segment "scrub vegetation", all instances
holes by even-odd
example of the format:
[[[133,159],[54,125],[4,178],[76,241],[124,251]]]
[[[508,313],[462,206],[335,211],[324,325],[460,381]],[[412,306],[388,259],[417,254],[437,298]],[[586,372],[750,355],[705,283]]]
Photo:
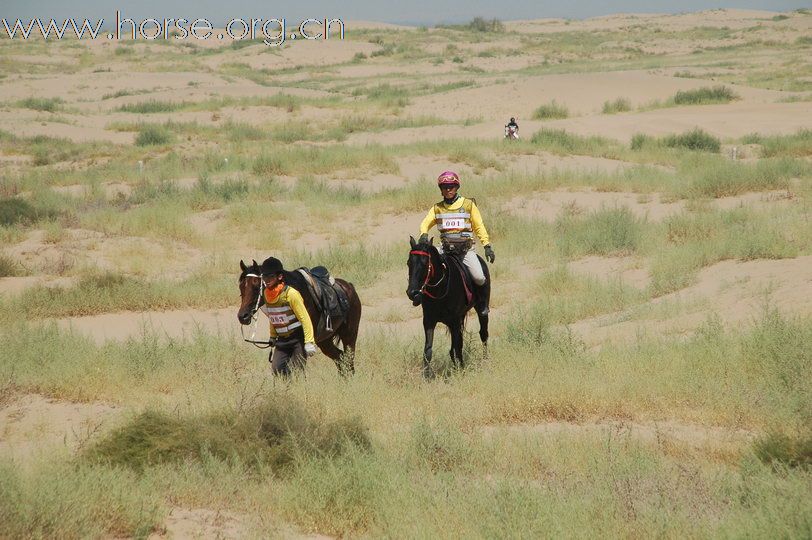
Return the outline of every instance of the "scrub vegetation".
[[[738,107],[763,107],[786,119],[802,109],[812,91],[812,45],[802,31],[809,14],[801,10],[739,24],[685,24],[668,17],[518,23],[478,18],[455,26],[352,29],[338,52],[323,42],[317,59],[299,41],[270,49],[257,40],[212,47],[186,43],[123,42],[113,49],[76,42],[0,39],[0,87],[10,86],[0,144],[0,538],[110,538],[177,534],[170,525],[185,512],[212,512],[199,536],[276,537],[317,534],[346,538],[639,537],[807,537],[812,529],[812,335],[807,278],[812,252],[812,130],[750,124]],[[466,323],[464,372],[451,369],[448,334],[436,332],[433,363],[439,379],[423,380],[421,312],[405,296],[408,243],[437,194],[435,176],[449,167],[461,173],[463,196],[476,198],[496,252],[489,349],[481,347],[474,317]],[[306,376],[273,381],[265,353],[244,344],[236,323],[239,263],[274,255],[289,268],[322,265],[355,284],[364,307],[354,376],[343,380],[322,354],[309,361]],[[505,142],[492,112],[515,98],[522,139]],[[28,95],[22,85],[67,74],[65,93]],[[624,76],[656,78],[659,90],[647,97],[611,81]],[[613,88],[582,96],[597,73]],[[47,424],[60,406],[71,411]]]

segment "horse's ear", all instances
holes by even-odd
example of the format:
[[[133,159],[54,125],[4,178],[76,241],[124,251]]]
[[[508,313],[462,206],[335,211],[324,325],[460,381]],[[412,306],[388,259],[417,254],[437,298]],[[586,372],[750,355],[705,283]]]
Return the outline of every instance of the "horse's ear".
[[[247,270],[247,268],[243,261],[241,259],[240,262],[240,267],[243,272]]]
[[[430,246],[431,244],[433,247],[433,243],[434,237],[431,237],[430,240],[429,244],[430,242]]]
[[[416,242],[413,236],[410,236],[410,243],[412,248],[415,248],[416,244]]]
[[[259,266],[256,260],[252,259],[253,265],[255,267]]]

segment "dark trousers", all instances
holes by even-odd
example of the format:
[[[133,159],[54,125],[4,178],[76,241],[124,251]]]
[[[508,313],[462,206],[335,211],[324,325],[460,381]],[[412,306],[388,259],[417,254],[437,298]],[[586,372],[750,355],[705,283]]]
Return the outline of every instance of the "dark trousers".
[[[304,343],[303,337],[278,338],[270,359],[273,375],[290,376],[293,370],[303,370],[305,365]]]

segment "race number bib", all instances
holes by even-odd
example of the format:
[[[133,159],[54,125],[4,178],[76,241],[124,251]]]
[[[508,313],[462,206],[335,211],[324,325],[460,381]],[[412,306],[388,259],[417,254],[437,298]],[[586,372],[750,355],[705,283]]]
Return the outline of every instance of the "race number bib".
[[[270,314],[269,317],[271,323],[275,326],[283,326],[287,324],[287,316],[284,314]]]
[[[451,229],[465,229],[465,220],[462,218],[442,218],[442,229],[446,230]]]

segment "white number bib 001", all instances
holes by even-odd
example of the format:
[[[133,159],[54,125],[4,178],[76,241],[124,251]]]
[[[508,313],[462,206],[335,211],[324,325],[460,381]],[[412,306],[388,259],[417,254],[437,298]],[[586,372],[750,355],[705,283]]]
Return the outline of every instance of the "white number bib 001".
[[[465,219],[461,218],[442,218],[442,230],[457,229],[465,229]]]

